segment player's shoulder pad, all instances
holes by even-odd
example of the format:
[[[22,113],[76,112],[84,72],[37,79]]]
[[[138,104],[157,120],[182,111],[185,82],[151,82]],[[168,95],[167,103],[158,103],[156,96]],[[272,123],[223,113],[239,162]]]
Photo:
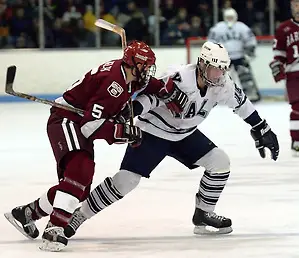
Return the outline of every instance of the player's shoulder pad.
[[[226,79],[225,77],[225,83],[224,87],[226,92],[233,92],[235,88],[235,83],[231,77],[227,72],[225,75]]]
[[[217,23],[214,27],[215,28],[220,28],[226,26],[226,22],[225,21],[221,21]]]
[[[197,87],[196,80],[196,64],[188,64],[180,67],[181,68],[177,70],[175,76],[177,77],[179,81],[176,81],[175,78],[173,78],[174,82],[180,85],[178,86],[184,91],[189,91],[195,90],[193,89]]]
[[[244,23],[240,21],[237,21],[236,24],[239,28],[248,29],[250,29],[249,26]]]

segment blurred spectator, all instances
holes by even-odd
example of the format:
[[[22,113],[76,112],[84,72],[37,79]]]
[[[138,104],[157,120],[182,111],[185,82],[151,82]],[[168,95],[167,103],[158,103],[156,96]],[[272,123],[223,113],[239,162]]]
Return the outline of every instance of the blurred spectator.
[[[0,3],[0,48],[6,47],[8,43],[9,31],[9,22],[12,17],[12,10],[8,8],[6,3],[4,2],[2,3]]]
[[[110,32],[103,29],[104,30],[100,30],[101,32],[101,36],[102,44],[105,46],[116,46],[120,44],[120,36],[115,33]],[[117,9],[119,8],[112,8],[114,9],[110,12],[105,12],[105,7],[107,6],[102,4],[101,6],[100,15],[101,18],[113,24],[117,24],[117,22],[115,16],[111,13],[114,12],[116,16],[119,10]]]
[[[148,21],[149,31],[150,37],[150,41],[153,45],[154,43],[154,41],[156,29],[156,20],[157,20],[155,15],[153,14],[149,16]],[[162,12],[160,8],[158,10],[158,18],[160,34],[160,39],[161,39],[165,32],[168,26],[168,22],[166,18],[160,14],[162,14]]]
[[[161,8],[162,12],[162,16],[166,18],[169,22],[170,21],[175,18],[175,17],[177,13],[177,8],[175,8],[174,4],[174,0],[165,0],[165,2],[162,6]]]
[[[193,16],[191,19],[191,23],[189,33],[189,37],[203,37],[207,34],[202,25],[202,22],[200,17],[198,16]]]
[[[84,26],[84,28],[91,32],[95,32],[96,27],[95,24],[96,18],[94,13],[93,12],[93,7],[91,5],[87,5],[86,7],[86,11],[83,16]]]
[[[81,13],[77,11],[75,6],[70,6],[68,11],[67,11],[64,13],[62,18],[63,22],[69,23],[73,20],[77,21],[78,20],[82,17]]]
[[[80,24],[82,24],[80,20],[79,25],[82,37],[85,33],[85,37],[86,43],[85,45],[82,41],[81,44],[81,46],[88,47],[94,47],[95,45],[95,39],[96,27],[95,25],[96,17],[94,13],[92,5],[87,5],[86,8],[86,10],[83,16],[83,21],[82,19],[83,24],[83,28],[80,28],[81,27]]]
[[[201,0],[199,4],[198,4],[194,14],[200,17],[202,21],[203,27],[206,30],[204,31],[208,31],[213,25],[213,17],[212,10],[209,5],[207,1],[205,0]]]
[[[177,24],[176,24],[172,23],[174,24],[169,24],[169,26],[165,32],[162,38],[161,43],[163,45],[180,45],[184,44],[185,41],[181,32],[178,28]]]
[[[110,12],[106,12],[105,9],[105,5],[102,4],[101,7],[100,15],[102,19],[107,20],[105,21],[109,22],[113,24],[116,24],[117,23],[116,20],[115,16]]]
[[[63,47],[63,34],[62,23],[62,19],[58,18],[57,18],[54,23],[53,28],[53,37],[54,45],[56,48],[60,48]]]
[[[189,34],[190,28],[190,26],[187,20],[187,10],[184,8],[180,8],[178,11],[176,18],[175,16],[175,21],[174,21],[182,35],[183,38],[187,38]]]
[[[32,20],[26,18],[25,16],[25,12],[24,8],[20,7],[19,7],[15,10],[15,14],[10,21],[10,33],[12,44],[16,47],[17,42],[19,47],[20,46],[32,46],[32,40],[29,35],[33,35],[33,25]],[[18,43],[19,41],[23,43],[22,44]]]
[[[160,14],[158,18],[153,15],[154,0],[133,1],[129,0],[100,0],[100,17],[109,22],[117,24],[125,28],[128,40],[136,39],[148,41],[154,45],[155,33],[155,25],[157,18],[160,26],[160,43],[165,44],[183,44],[186,38],[192,36],[205,36],[208,30],[213,24],[213,0],[160,0],[161,6]],[[98,31],[94,25],[94,21],[98,18],[95,14],[95,0],[45,0],[43,13],[44,19],[44,29],[45,47],[50,48],[95,47],[95,32]],[[19,48],[39,46],[40,23],[39,18],[38,0],[0,0],[0,48],[15,47]],[[262,35],[269,34],[269,19],[268,0],[219,0],[219,19],[222,19],[222,8],[232,7],[236,9],[239,15],[239,19],[251,27],[256,35]],[[277,24],[290,17],[290,5],[288,0],[275,0],[276,4],[275,19]],[[103,46],[114,46],[120,44],[120,37],[116,34],[101,29],[101,37]]]
[[[238,17],[239,15],[239,20],[243,22],[251,28],[253,28],[254,25],[256,21],[256,16],[255,16],[257,11],[255,7],[254,6],[253,0],[246,0],[245,7],[246,5],[246,9],[243,9],[240,13],[239,11]]]
[[[148,33],[146,24],[146,20],[144,14],[140,11],[135,2],[136,1],[129,1],[127,5],[127,8],[128,14],[130,18],[124,26],[125,31],[126,29],[127,39],[129,41],[134,39],[139,40],[146,40]]]

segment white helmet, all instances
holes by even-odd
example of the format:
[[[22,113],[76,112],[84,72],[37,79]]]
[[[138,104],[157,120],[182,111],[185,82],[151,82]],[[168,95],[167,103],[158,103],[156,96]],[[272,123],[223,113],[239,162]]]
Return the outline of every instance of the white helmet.
[[[231,27],[236,23],[238,19],[238,15],[236,11],[234,10],[236,9],[230,8],[226,8],[225,10],[224,8],[223,15],[224,21],[229,25],[227,26]]]
[[[224,76],[226,72],[229,68],[231,60],[228,53],[226,49],[223,45],[219,43],[215,43],[207,41],[202,46],[200,55],[198,59],[198,63],[197,65],[201,75],[204,79],[206,84],[209,86],[222,86],[224,83],[225,76]]]
[[[203,44],[199,58],[203,60],[205,63],[224,70],[228,70],[231,61],[228,53],[226,49],[222,44],[209,41],[208,41]]]

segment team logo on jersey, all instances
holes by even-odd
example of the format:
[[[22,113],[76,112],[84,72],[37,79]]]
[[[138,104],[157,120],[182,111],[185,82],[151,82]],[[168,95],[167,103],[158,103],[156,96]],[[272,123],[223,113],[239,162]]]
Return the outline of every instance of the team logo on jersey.
[[[113,81],[112,83],[107,89],[110,95],[116,98],[119,97],[124,90],[123,89],[117,82]]]

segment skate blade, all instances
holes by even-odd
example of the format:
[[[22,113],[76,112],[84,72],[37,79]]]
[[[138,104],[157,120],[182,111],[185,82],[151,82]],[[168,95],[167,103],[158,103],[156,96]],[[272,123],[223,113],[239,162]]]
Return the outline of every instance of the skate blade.
[[[23,229],[23,227],[18,224],[17,220],[15,220],[15,219],[11,213],[4,213],[4,217],[20,232],[27,238],[31,240],[34,240],[34,238],[30,237]]]
[[[203,226],[195,226],[193,233],[197,235],[213,235],[228,234],[232,232],[233,231],[232,227],[220,228],[218,229],[213,227]]]
[[[48,252],[59,252],[63,250],[63,249],[67,246],[62,243],[58,242],[52,242],[48,240],[44,239],[43,238],[42,243],[39,248],[40,250]]]

